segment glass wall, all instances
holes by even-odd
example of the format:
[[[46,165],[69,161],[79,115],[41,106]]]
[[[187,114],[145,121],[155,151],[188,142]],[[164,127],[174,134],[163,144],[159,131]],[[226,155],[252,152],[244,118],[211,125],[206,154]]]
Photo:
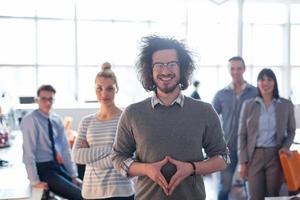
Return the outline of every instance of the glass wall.
[[[260,69],[267,67],[274,69],[278,78],[281,96],[290,97],[296,103],[300,103],[300,91],[297,87],[300,83],[300,59],[298,55],[300,51],[300,1],[245,1],[241,6],[239,0],[228,0],[221,4],[217,4],[209,0],[151,0],[112,0],[108,1],[98,0],[0,0],[0,93],[5,92],[16,98],[20,96],[34,96],[38,86],[45,83],[53,84],[57,91],[57,104],[63,105],[95,101],[94,86],[94,78],[103,62],[111,62],[119,80],[120,90],[117,96],[117,104],[123,107],[147,97],[152,94],[144,91],[137,78],[134,66],[139,50],[139,43],[142,37],[152,34],[173,36],[178,39],[184,40],[194,53],[195,58],[198,68],[192,80],[200,80],[200,95],[204,101],[210,102],[217,90],[225,86],[231,81],[226,64],[229,58],[236,55],[242,55],[245,59],[247,67],[245,79],[256,86],[256,77]],[[188,88],[184,93],[188,95],[193,88]]]

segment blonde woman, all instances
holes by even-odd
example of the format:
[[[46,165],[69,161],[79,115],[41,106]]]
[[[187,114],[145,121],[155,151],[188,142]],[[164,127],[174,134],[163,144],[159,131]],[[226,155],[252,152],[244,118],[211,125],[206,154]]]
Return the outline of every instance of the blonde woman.
[[[100,107],[98,112],[84,117],[79,126],[79,135],[75,142],[73,149],[73,157],[75,162],[81,164],[86,164],[86,170],[84,176],[83,183],[82,194],[85,199],[90,199],[129,200],[134,199],[134,192],[132,182],[127,178],[120,175],[113,167],[110,157],[110,155],[115,136],[118,121],[122,112],[121,109],[116,106],[114,101],[115,95],[118,91],[117,79],[109,63],[104,63],[102,66],[102,70],[96,75],[95,82],[95,91]]]

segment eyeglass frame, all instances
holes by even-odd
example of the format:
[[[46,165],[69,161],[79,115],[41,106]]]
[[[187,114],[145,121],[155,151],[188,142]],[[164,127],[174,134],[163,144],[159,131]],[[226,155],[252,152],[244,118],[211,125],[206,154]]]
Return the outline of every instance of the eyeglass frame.
[[[170,61],[166,63],[158,62],[156,62],[152,64],[152,68],[161,69],[164,67],[171,68],[179,67],[179,62],[177,61]],[[174,64],[174,66],[171,66],[169,65]],[[157,66],[157,65],[161,65],[162,66]]]
[[[47,98],[49,97],[37,97],[37,99],[43,102],[47,102],[45,101],[52,103],[55,101],[55,98],[51,97]]]

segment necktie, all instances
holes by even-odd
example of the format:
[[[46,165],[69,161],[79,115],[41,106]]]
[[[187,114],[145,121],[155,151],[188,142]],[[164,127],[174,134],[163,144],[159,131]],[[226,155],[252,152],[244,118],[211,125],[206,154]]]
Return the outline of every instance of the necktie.
[[[53,159],[56,163],[57,162],[56,155],[55,145],[54,141],[53,132],[52,124],[49,118],[48,119],[48,128],[49,136],[51,143],[51,148],[53,155]]]

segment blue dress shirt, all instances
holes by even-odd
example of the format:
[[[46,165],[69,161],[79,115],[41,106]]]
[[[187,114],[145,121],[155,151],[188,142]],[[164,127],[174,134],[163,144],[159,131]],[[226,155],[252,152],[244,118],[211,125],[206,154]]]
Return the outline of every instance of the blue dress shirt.
[[[269,107],[266,107],[263,101],[260,97],[257,97],[256,100],[261,105],[259,121],[257,133],[257,136],[256,147],[275,147],[276,145],[276,119],[275,106],[275,102],[276,100],[274,99]]]
[[[26,168],[28,177],[32,185],[37,184],[40,180],[37,172],[36,163],[39,162],[44,162],[53,161],[53,154],[51,148],[51,142],[49,137],[48,128],[48,117],[52,123],[53,129],[53,134],[56,152],[57,151],[60,153],[64,162],[64,166],[69,173],[71,177],[77,177],[77,172],[75,163],[71,159],[71,151],[68,140],[65,133],[62,121],[58,115],[52,113],[48,116],[44,114],[39,110],[35,110],[23,117],[21,124],[21,129],[23,137],[23,162]]]

